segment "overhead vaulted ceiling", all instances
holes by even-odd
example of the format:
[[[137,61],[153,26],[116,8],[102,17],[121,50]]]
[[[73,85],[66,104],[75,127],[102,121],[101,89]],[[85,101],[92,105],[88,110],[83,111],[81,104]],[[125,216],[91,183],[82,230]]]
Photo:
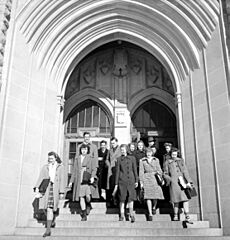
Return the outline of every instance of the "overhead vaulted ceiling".
[[[29,0],[18,16],[18,20],[19,26],[29,45],[32,51],[37,57],[39,67],[45,67],[56,81],[62,81],[61,85],[81,59],[94,49],[108,42],[120,39],[128,41],[144,48],[160,60],[172,75],[177,75],[179,80],[183,80],[190,70],[199,68],[199,51],[205,48],[218,21],[219,9],[219,4],[217,0],[109,0]]]

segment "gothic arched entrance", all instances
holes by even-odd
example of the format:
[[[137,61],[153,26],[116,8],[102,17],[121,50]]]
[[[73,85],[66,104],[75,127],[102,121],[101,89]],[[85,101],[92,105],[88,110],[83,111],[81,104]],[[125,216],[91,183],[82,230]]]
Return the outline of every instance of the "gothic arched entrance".
[[[163,146],[165,142],[171,142],[174,146],[178,146],[177,133],[177,126],[176,117],[172,111],[166,105],[161,102],[157,100],[152,98],[152,99],[146,101],[139,106],[135,111],[132,116],[132,127],[133,139],[136,135],[140,139],[144,141],[145,145],[147,145],[147,140],[149,136],[155,137],[157,147],[161,153],[165,150]]]

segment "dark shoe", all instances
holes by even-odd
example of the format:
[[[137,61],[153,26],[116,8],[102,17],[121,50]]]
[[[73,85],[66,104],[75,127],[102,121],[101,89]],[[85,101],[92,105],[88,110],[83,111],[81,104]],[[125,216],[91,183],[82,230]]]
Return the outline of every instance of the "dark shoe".
[[[87,219],[86,210],[83,210],[81,216],[81,221],[87,221]]]
[[[156,215],[156,209],[154,207],[152,210],[152,214],[155,215]]]
[[[185,218],[185,222],[190,224],[194,224],[193,223],[191,220],[190,216],[188,214]]]
[[[133,216],[131,216],[131,223],[134,223],[135,221],[135,217]]]
[[[129,209],[126,208],[125,211],[125,220],[128,221],[129,221],[130,216]]]
[[[92,208],[91,203],[87,203],[86,206],[86,215],[89,215]]]
[[[148,216],[148,221],[153,221],[153,217],[152,216]]]
[[[46,237],[51,236],[51,231],[46,231],[43,235],[43,237]]]
[[[81,221],[87,221],[87,216],[85,215],[86,216],[82,216]]]
[[[51,226],[51,228],[55,228],[56,224],[56,222],[54,221],[52,221]]]

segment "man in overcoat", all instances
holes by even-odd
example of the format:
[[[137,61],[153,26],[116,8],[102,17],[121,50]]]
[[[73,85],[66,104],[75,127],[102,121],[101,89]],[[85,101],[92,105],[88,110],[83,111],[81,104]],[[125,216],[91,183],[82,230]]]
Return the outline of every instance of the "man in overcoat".
[[[115,178],[116,166],[117,158],[121,156],[121,153],[120,148],[118,144],[118,139],[114,137],[112,137],[110,141],[111,145],[111,147],[108,153],[106,160],[106,165],[108,169],[107,176],[107,183],[106,190],[107,188],[106,197],[106,201],[110,203],[109,204],[113,205],[112,197],[112,193],[114,189],[115,183]]]

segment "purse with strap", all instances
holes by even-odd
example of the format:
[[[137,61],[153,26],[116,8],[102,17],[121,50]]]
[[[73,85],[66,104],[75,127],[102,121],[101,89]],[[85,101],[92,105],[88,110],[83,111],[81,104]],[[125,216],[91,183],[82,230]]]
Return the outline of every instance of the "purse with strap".
[[[156,171],[155,177],[157,182],[159,186],[163,186],[165,182],[161,174],[157,172]]]

